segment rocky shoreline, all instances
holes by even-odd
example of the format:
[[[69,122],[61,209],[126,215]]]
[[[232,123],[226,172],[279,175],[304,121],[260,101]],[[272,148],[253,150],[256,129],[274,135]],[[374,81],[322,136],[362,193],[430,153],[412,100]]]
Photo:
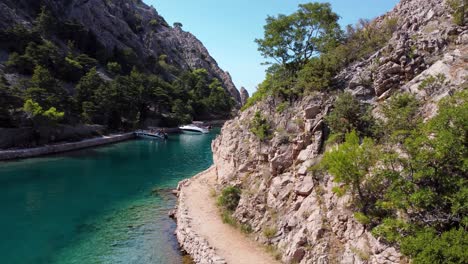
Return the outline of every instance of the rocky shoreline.
[[[87,139],[81,141],[50,145],[40,147],[32,148],[10,150],[6,150],[0,151],[0,161],[17,159],[28,158],[46,155],[59,153],[71,151],[86,148],[109,144],[124,141],[135,138],[135,135],[132,131],[131,133],[117,134],[95,138]]]

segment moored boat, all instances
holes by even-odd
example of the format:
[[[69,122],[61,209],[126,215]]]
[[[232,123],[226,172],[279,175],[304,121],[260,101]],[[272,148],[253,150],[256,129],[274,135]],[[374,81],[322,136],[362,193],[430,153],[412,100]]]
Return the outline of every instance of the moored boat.
[[[162,132],[155,132],[140,130],[139,130],[135,132],[136,136],[141,138],[154,139],[163,140],[167,139],[167,134],[166,134]]]
[[[179,127],[180,130],[185,133],[198,134],[204,134],[209,133],[209,130],[206,128],[202,127],[192,124],[188,125],[186,125]]]

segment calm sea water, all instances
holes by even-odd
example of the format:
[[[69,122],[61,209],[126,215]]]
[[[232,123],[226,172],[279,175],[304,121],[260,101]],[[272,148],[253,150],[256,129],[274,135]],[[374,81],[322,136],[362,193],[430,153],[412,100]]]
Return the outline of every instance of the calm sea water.
[[[83,150],[62,155],[4,163],[0,163],[0,263],[8,264],[77,263],[83,264],[90,263],[181,263],[181,258],[174,235],[175,223],[166,214],[175,204],[175,199],[166,189],[176,187],[177,182],[193,175],[209,167],[213,163],[210,143],[219,130],[207,135],[172,135],[167,142],[144,140],[135,140],[93,149]]]

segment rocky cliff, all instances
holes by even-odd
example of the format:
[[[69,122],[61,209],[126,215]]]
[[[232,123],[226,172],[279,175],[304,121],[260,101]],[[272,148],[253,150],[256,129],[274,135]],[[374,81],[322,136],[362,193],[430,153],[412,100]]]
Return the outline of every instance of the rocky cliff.
[[[339,198],[331,189],[338,184],[327,174],[319,178],[312,176],[308,168],[319,162],[323,153],[325,137],[328,131],[323,119],[330,110],[334,96],[329,94],[317,93],[291,103],[282,111],[277,110],[278,101],[271,96],[246,110],[233,120],[225,124],[220,135],[212,144],[219,188],[235,185],[241,187],[242,195],[234,216],[240,223],[251,226],[256,240],[277,248],[283,262],[288,263],[402,263],[408,262],[397,249],[381,242],[356,221],[349,207],[351,198],[346,195]],[[393,95],[405,91],[413,92],[423,105],[421,115],[426,118],[432,117],[437,110],[436,103],[466,82],[467,71],[468,37],[467,27],[458,26],[453,23],[445,2],[438,0],[402,0],[390,13],[376,19],[378,24],[388,17],[398,18],[398,28],[391,39],[384,47],[369,58],[348,66],[336,78],[342,89],[350,92],[359,99],[372,104],[376,117],[380,105]],[[249,124],[258,110],[263,114],[275,132],[269,141],[261,141],[249,131]],[[419,85],[425,78],[439,74],[446,76],[447,85],[435,91],[417,89]]]
[[[47,0],[43,1],[27,0],[1,0],[0,5],[0,30],[8,29],[16,24],[22,24],[28,27],[33,27],[33,22],[40,10],[41,6],[45,6],[56,18],[76,27],[77,31],[81,30],[87,32],[95,38],[95,46],[99,46],[109,53],[116,49],[125,50],[131,49],[138,57],[140,61],[156,60],[162,55],[166,55],[167,62],[177,68],[183,70],[202,68],[207,69],[210,75],[219,79],[225,88],[239,104],[240,102],[240,95],[232,81],[231,76],[220,68],[200,41],[190,33],[183,31],[180,25],[172,27],[167,24],[163,17],[159,15],[155,8],[146,5],[140,0],[131,1],[127,0],[71,0],[63,1]],[[67,43],[62,43],[65,48]],[[7,59],[3,58],[0,62]]]

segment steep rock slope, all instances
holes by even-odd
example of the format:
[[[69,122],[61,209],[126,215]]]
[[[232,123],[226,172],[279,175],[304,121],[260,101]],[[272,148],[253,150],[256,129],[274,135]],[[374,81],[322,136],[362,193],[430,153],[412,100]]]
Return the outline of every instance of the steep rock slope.
[[[327,130],[323,118],[329,112],[334,96],[318,93],[292,103],[283,111],[277,111],[278,102],[273,98],[268,98],[241,113],[237,118],[225,124],[220,135],[212,144],[219,188],[234,185],[242,187],[242,197],[234,215],[239,222],[252,226],[254,237],[261,242],[277,247],[283,261],[287,263],[403,263],[408,261],[397,249],[382,243],[355,220],[349,207],[351,196],[338,197],[331,189],[337,185],[329,174],[319,178],[313,178],[307,169],[320,161]],[[398,29],[385,47],[367,59],[349,66],[336,77],[343,89],[349,91],[359,99],[373,104],[376,116],[381,103],[396,93],[411,90],[423,104],[421,115],[427,119],[437,112],[436,102],[467,81],[468,28],[454,25],[446,5],[439,0],[402,0],[393,10],[384,16],[377,18],[377,22],[382,21],[387,17],[398,17]],[[258,110],[264,115],[275,132],[271,140],[263,143],[249,131],[249,124]],[[431,92],[417,88],[428,75],[444,74],[448,83],[443,89]],[[267,238],[265,230],[269,233]]]
[[[16,24],[20,23],[28,27],[32,26],[34,20],[42,5],[46,6],[56,17],[82,26],[84,30],[91,32],[96,38],[96,45],[102,46],[109,54],[115,49],[132,49],[137,55],[141,61],[154,60],[163,55],[167,56],[168,63],[180,69],[185,70],[201,68],[207,69],[210,75],[219,79],[225,88],[239,104],[241,96],[232,81],[231,76],[220,68],[200,41],[189,32],[184,32],[180,26],[171,27],[157,12],[154,7],[147,6],[140,0],[133,1],[125,0],[74,0],[62,1],[46,0],[42,1],[26,0],[5,0],[0,2],[0,30],[4,30]],[[63,43],[64,47],[68,43]]]

